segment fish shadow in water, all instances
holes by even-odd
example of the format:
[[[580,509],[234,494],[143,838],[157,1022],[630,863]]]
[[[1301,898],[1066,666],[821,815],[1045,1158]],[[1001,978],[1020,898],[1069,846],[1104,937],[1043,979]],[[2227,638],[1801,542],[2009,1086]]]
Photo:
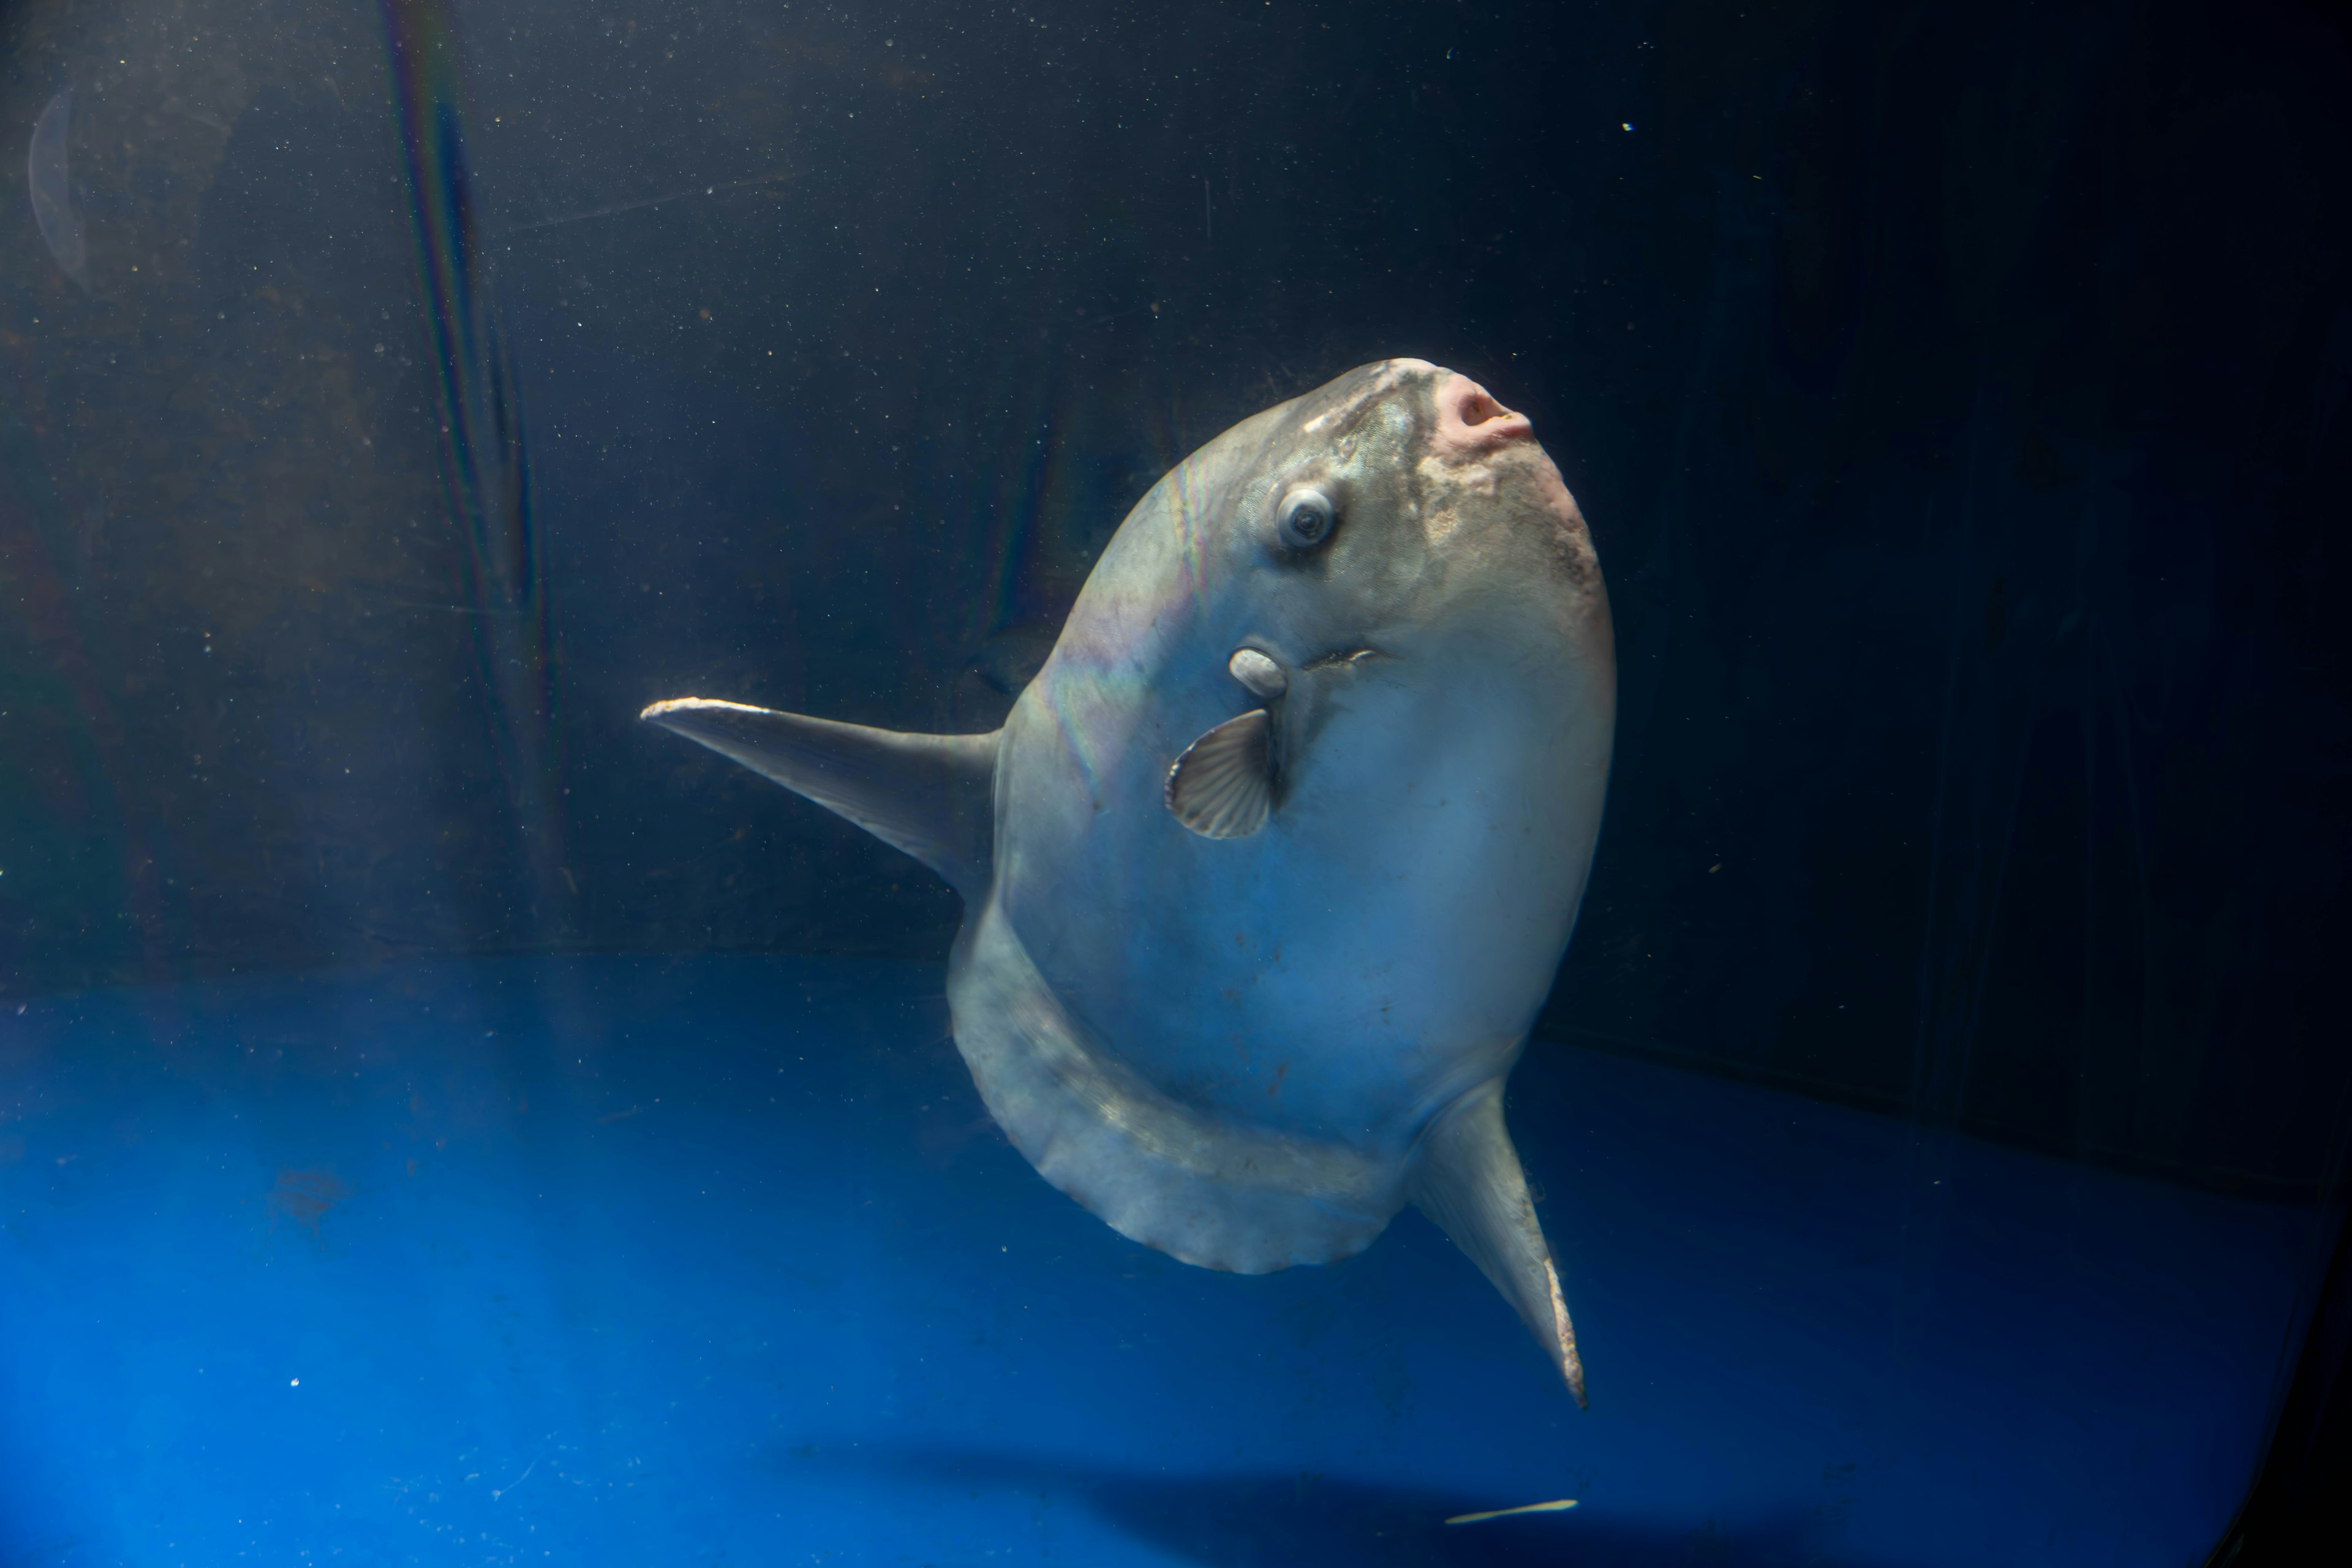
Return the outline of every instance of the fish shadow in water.
[[[1125,1471],[1058,1458],[965,1449],[866,1447],[853,1458],[838,1449],[824,1450],[820,1460],[873,1468],[919,1484],[1060,1494],[1154,1548],[1215,1568],[1294,1568],[1319,1564],[1397,1568],[1536,1568],[1701,1563],[1727,1568],[1864,1568],[1862,1559],[1841,1554],[1823,1539],[1832,1530],[1802,1510],[1733,1526],[1714,1521],[1694,1530],[1610,1518],[1587,1509],[1447,1526],[1443,1521],[1464,1512],[1518,1506],[1528,1498],[1480,1498],[1401,1489],[1318,1474],[1239,1471],[1186,1477]]]

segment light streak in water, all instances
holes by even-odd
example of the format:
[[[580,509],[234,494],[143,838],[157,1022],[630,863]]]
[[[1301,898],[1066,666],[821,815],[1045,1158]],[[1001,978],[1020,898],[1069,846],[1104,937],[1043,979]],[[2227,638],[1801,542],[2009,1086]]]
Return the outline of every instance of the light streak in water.
[[[661,195],[610,205],[510,226],[500,232],[504,236],[518,235],[592,219],[644,210],[695,196],[713,197],[722,193],[772,184],[794,178],[790,171],[680,190]]]
[[[534,924],[541,927],[565,878],[553,731],[556,660],[541,542],[533,511],[525,428],[511,351],[502,334],[488,250],[482,240],[467,151],[460,45],[446,0],[382,0],[395,110],[410,190],[430,373],[436,396],[445,504],[465,542],[465,598],[478,613],[469,617],[493,738],[530,874]]]
[[[37,226],[48,251],[67,277],[88,291],[85,235],[82,221],[72,202],[68,144],[72,91],[70,86],[59,89],[48,101],[35,124],[27,153],[27,186]]]

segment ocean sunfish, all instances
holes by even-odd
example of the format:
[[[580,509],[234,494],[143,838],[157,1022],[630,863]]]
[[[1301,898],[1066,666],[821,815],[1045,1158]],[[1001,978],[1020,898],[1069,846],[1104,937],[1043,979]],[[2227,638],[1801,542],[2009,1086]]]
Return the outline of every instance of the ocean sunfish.
[[[857,824],[943,875],[965,901],[947,980],[954,1037],[989,1110],[1036,1171],[1122,1234],[1192,1264],[1251,1274],[1338,1259],[1366,1247],[1407,1202],[1422,1207],[1501,1289],[1582,1405],[1583,1375],[1561,1287],[1504,1121],[1503,1092],[1573,928],[1601,816],[1613,733],[1614,658],[1607,596],[1583,518],[1528,423],[1467,378],[1415,359],[1366,365],[1231,428],[1164,476],[1129,513],[1092,572],[1047,659],[993,734],[911,735],[698,698],[655,703],[643,717],[712,748]]]

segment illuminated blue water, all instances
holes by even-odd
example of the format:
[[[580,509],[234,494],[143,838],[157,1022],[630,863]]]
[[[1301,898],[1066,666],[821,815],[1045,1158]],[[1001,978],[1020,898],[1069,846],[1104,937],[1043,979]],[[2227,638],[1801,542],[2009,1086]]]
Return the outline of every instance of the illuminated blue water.
[[[1512,1111],[1563,1258],[1591,1378],[1592,1410],[1578,1415],[1493,1289],[1415,1214],[1348,1264],[1251,1279],[1190,1269],[1121,1239],[1043,1184],[992,1129],[948,1042],[937,970],[883,963],[710,957],[500,961],[46,999],[0,1016],[0,1561],[68,1563],[2156,1563],[2189,1562],[2226,1521],[2258,1441],[2305,1215],[1972,1143],[1954,1151],[1945,1210],[1900,1212],[1907,1126],[1816,1101],[1538,1043]],[[1569,1497],[1576,1510],[1449,1528],[1448,1515]]]

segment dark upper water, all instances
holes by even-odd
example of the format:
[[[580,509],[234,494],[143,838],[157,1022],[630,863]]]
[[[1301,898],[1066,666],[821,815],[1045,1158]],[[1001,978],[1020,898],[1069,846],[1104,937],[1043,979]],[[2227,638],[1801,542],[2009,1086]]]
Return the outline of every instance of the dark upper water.
[[[2196,1563],[2252,1475],[2336,1220],[2352,1090],[2335,996],[2352,794],[2342,500],[2352,338],[2352,37],[2319,5],[915,5],[129,0],[106,10],[26,0],[0,15],[0,1563],[457,1562]],[[1346,1263],[1248,1279],[1191,1268],[1122,1239],[1039,1179],[995,1128],[950,1044],[941,977],[961,901],[917,862],[635,715],[689,692],[909,731],[982,732],[1003,720],[1121,519],[1163,471],[1239,419],[1391,354],[1452,366],[1528,416],[1588,518],[1613,608],[1619,707],[1607,815],[1577,931],[1513,1084],[1510,1117],[1574,1306],[1593,1400],[1580,1414],[1478,1272],[1416,1213]],[[1574,1497],[1576,1510],[1447,1526],[1453,1516]]]

